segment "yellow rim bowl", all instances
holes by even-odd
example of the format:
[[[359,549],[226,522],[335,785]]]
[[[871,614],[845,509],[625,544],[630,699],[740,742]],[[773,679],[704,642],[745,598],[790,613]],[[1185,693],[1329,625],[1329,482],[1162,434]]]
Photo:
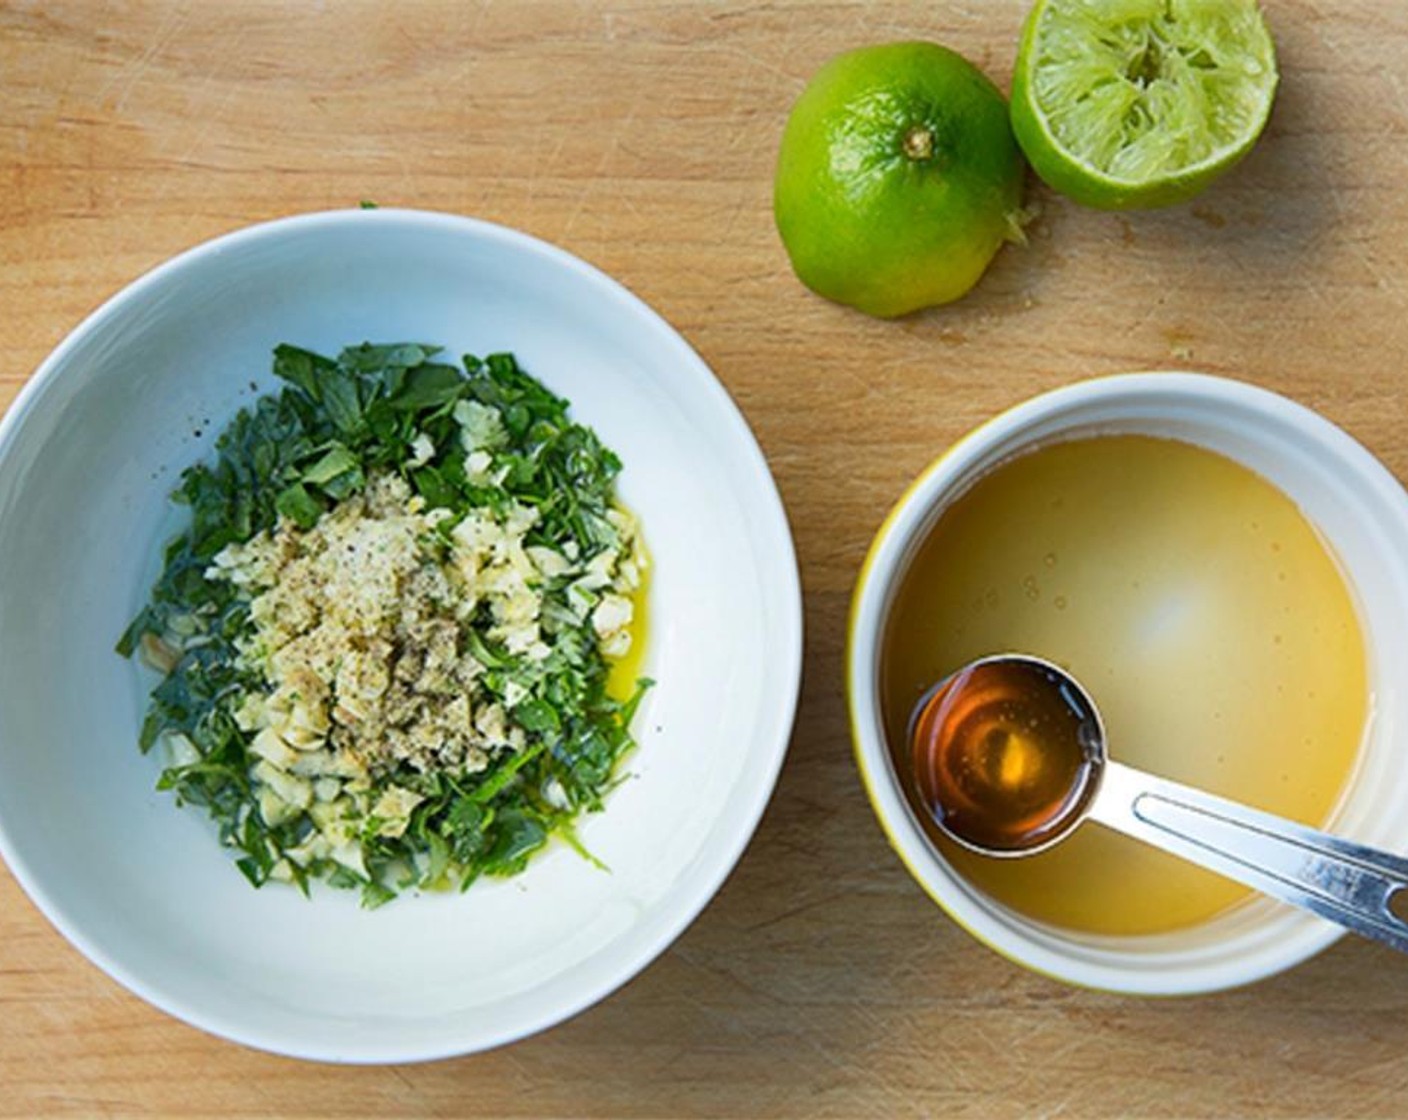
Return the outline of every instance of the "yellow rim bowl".
[[[1189,372],[1129,373],[1079,382],[1026,401],[976,428],[932,463],[905,492],[880,526],[858,577],[848,624],[846,687],[856,765],[878,821],[912,877],[952,919],[987,946],[1026,968],[1074,985],[1138,995],[1200,994],[1245,984],[1290,968],[1330,945],[1343,933],[1339,926],[1265,898],[1253,899],[1201,925],[1157,935],[1118,937],[1083,934],[1037,923],[992,900],[959,876],[930,843],[908,805],[887,749],[878,696],[880,642],[895,589],[914,553],[946,506],[983,474],[1018,453],[1059,440],[1102,434],[1141,434],[1182,440],[1218,452],[1253,469],[1288,494],[1324,535],[1342,564],[1361,613],[1368,654],[1372,707],[1355,771],[1327,827],[1338,835],[1400,853],[1408,844],[1408,738],[1408,692],[1386,669],[1408,661],[1408,540],[1408,493],[1364,447],[1330,421],[1284,397],[1242,382]]]

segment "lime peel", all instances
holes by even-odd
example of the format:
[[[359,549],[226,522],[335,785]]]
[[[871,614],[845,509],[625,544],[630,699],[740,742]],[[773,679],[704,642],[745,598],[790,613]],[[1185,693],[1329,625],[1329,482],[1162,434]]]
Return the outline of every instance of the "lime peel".
[[[959,299],[974,286],[1013,228],[1020,213],[1024,164],[1012,133],[1007,106],[999,90],[967,60],[936,43],[902,42],[865,47],[836,56],[818,70],[794,105],[783,132],[774,183],[774,212],[778,231],[796,275],[816,293],[878,317],[891,318]]]

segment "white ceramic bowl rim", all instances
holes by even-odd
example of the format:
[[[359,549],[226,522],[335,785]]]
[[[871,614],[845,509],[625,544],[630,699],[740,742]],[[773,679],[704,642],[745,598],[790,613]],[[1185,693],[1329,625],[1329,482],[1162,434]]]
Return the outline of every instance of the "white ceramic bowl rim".
[[[1209,925],[1209,941],[1190,952],[1179,934],[1139,939],[1080,937],[1031,922],[987,898],[950,869],[932,849],[904,797],[887,750],[878,704],[878,642],[897,578],[943,507],[978,477],[1011,455],[1052,440],[1102,431],[1142,431],[1201,443],[1200,426],[1208,416],[1223,414],[1234,441],[1303,448],[1302,457],[1342,471],[1362,501],[1344,517],[1377,518],[1375,543],[1382,546],[1385,567],[1408,550],[1408,496],[1393,475],[1353,438],[1320,415],[1276,393],[1231,379],[1183,372],[1148,372],[1095,378],[1059,388],[1023,402],[972,431],[931,464],[894,507],[875,539],[856,586],[849,631],[847,685],[853,742],[859,773],[883,829],[913,877],[951,917],[989,947],[1032,970],[1081,986],[1136,994],[1171,995],[1213,991],[1255,981],[1301,962],[1342,936],[1341,928],[1306,914],[1263,901],[1239,907]],[[1378,694],[1370,718],[1370,729],[1386,737],[1398,725],[1397,704]],[[1353,837],[1385,847],[1404,847],[1408,834],[1380,819],[1381,835]],[[1400,614],[1408,601],[1408,590],[1400,577],[1395,590]],[[1142,424],[1164,407],[1172,410],[1166,422]],[[1181,420],[1173,414],[1184,404],[1195,411]],[[1350,788],[1363,784],[1364,758]],[[1370,670],[1374,673],[1374,642],[1370,641]],[[1395,777],[1401,791],[1405,767]]]
[[[600,968],[563,1003],[516,1021],[506,1030],[459,1032],[429,1045],[390,1038],[333,1047],[318,1039],[269,1036],[172,995],[157,980],[136,974],[107,950],[101,936],[74,919],[30,867],[4,820],[0,818],[0,854],[28,896],[62,934],[104,971],[147,1002],[208,1032],[248,1045],[296,1057],[345,1062],[408,1062],[454,1056],[508,1043],[571,1017],[616,990],[666,949],[704,909],[742,855],[769,800],[786,753],[800,685],[802,661],[802,614],[799,572],[784,507],[766,461],[735,402],[691,346],[650,307],[614,279],[566,251],[524,233],[486,221],[444,213],[388,208],[318,212],[275,220],[234,231],[186,250],[134,280],[87,316],[44,360],[0,421],[0,480],[4,479],[22,429],[76,349],[196,264],[279,239],[290,233],[346,226],[357,228],[389,224],[449,234],[473,234],[577,275],[669,353],[672,373],[710,395],[724,434],[740,457],[739,470],[750,475],[755,502],[749,509],[763,527],[753,542],[764,564],[770,603],[777,617],[775,663],[784,686],[771,695],[758,722],[750,785],[740,787],[730,811],[740,823],[728,840],[701,853],[689,874],[699,885],[689,903],[648,927],[649,938],[630,945],[628,958],[604,972]]]

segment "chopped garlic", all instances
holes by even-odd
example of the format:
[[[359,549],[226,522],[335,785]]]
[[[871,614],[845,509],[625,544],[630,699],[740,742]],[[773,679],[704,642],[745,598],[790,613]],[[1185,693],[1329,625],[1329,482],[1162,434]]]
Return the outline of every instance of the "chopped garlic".
[[[288,746],[280,734],[272,728],[266,727],[258,732],[250,742],[249,747],[251,752],[281,770],[287,770],[299,761],[299,753]]]
[[[312,802],[312,785],[306,779],[288,774],[273,765],[266,760],[261,760],[251,769],[251,776],[259,783],[268,787],[278,798],[299,809],[307,809]]]
[[[257,792],[257,800],[261,817],[268,826],[275,827],[293,818],[299,811],[298,807],[281,798],[270,785],[262,785]]]
[[[378,835],[393,838],[401,836],[409,823],[410,814],[425,799],[421,794],[393,785],[384,791],[372,809],[372,815],[383,821],[378,830]]]
[[[631,641],[630,626],[635,612],[631,599],[612,593],[604,595],[592,614],[592,626],[602,643],[602,650],[609,657],[621,657],[629,650]]]
[[[169,674],[176,666],[180,658],[180,651],[176,645],[152,633],[148,632],[142,634],[138,642],[138,651],[141,658],[149,667],[164,674]]]
[[[462,400],[456,404],[453,410],[454,418],[461,428],[461,441],[465,451],[471,453],[485,449],[492,450],[503,446],[508,441],[499,409],[471,400]]]
[[[545,546],[528,546],[525,551],[539,573],[545,578],[554,578],[568,574],[573,571],[574,565],[561,553]]]
[[[168,732],[162,736],[172,767],[182,767],[192,765],[201,760],[200,752],[188,736],[178,732]]]
[[[413,467],[423,466],[431,460],[435,451],[435,446],[429,435],[424,432],[418,432],[412,441],[411,446],[412,457],[409,465]]]
[[[467,479],[475,485],[484,486],[490,485],[493,481],[491,472],[492,462],[492,456],[487,452],[480,450],[467,453],[464,462],[464,468]]]
[[[363,856],[363,850],[360,843],[353,841],[349,841],[332,847],[329,854],[334,861],[363,877],[367,879],[368,875]]]

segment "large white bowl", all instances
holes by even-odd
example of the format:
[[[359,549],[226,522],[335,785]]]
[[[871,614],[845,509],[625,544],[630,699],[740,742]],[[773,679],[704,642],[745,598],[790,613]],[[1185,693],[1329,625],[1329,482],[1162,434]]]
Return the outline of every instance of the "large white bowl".
[[[1293,966],[1334,942],[1342,927],[1261,896],[1204,923],[1161,935],[1118,937],[1086,935],[1031,920],[979,891],[952,868],[928,841],[906,800],[885,740],[879,701],[880,638],[899,582],[921,543],[946,508],[982,475],[1016,454],[1059,440],[1108,433],[1136,433],[1176,439],[1214,450],[1253,469],[1289,495],[1320,530],[1339,559],[1360,611],[1366,639],[1372,706],[1355,772],[1327,827],[1335,834],[1396,853],[1408,852],[1408,693],[1402,677],[1408,657],[1408,496],[1390,473],[1350,436],[1317,414],[1275,393],[1226,379],[1183,372],[1110,376],[1067,386],[1023,403],[970,433],[926,470],[891,512],[870,550],[853,599],[846,680],[856,758],[872,804],[893,845],[919,884],[971,934],[1022,965],[1070,983],[1134,994],[1165,995],[1203,993],[1250,982]]]
[[[347,1062],[408,1061],[465,1053],[510,1041],[557,1022],[610,993],[663,951],[707,903],[744,850],[774,785],[794,716],[801,661],[800,589],[785,513],[761,453],[729,396],[681,336],[619,284],[569,254],[509,229],[450,215],[386,210],[321,213],[256,226],[195,248],[136,281],[88,318],[47,358],[0,426],[0,852],[30,897],[68,939],[114,978],[157,1006],[217,1035],[288,1055]],[[452,354],[510,350],[622,455],[621,496],[638,513],[654,561],[646,671],[657,682],[636,719],[639,747],[604,812],[584,819],[580,838],[611,870],[602,872],[561,845],[541,855],[516,879],[480,882],[464,895],[408,897],[370,913],[350,893],[249,887],[217,844],[209,821],[153,789],[161,761],[138,754],[136,740],[150,678],[112,652],[115,640],[145,599],[180,513],[166,501],[181,469],[210,452],[215,435],[240,407],[271,387],[270,350],[283,340],[330,353],[349,343],[406,339],[444,344]]]

